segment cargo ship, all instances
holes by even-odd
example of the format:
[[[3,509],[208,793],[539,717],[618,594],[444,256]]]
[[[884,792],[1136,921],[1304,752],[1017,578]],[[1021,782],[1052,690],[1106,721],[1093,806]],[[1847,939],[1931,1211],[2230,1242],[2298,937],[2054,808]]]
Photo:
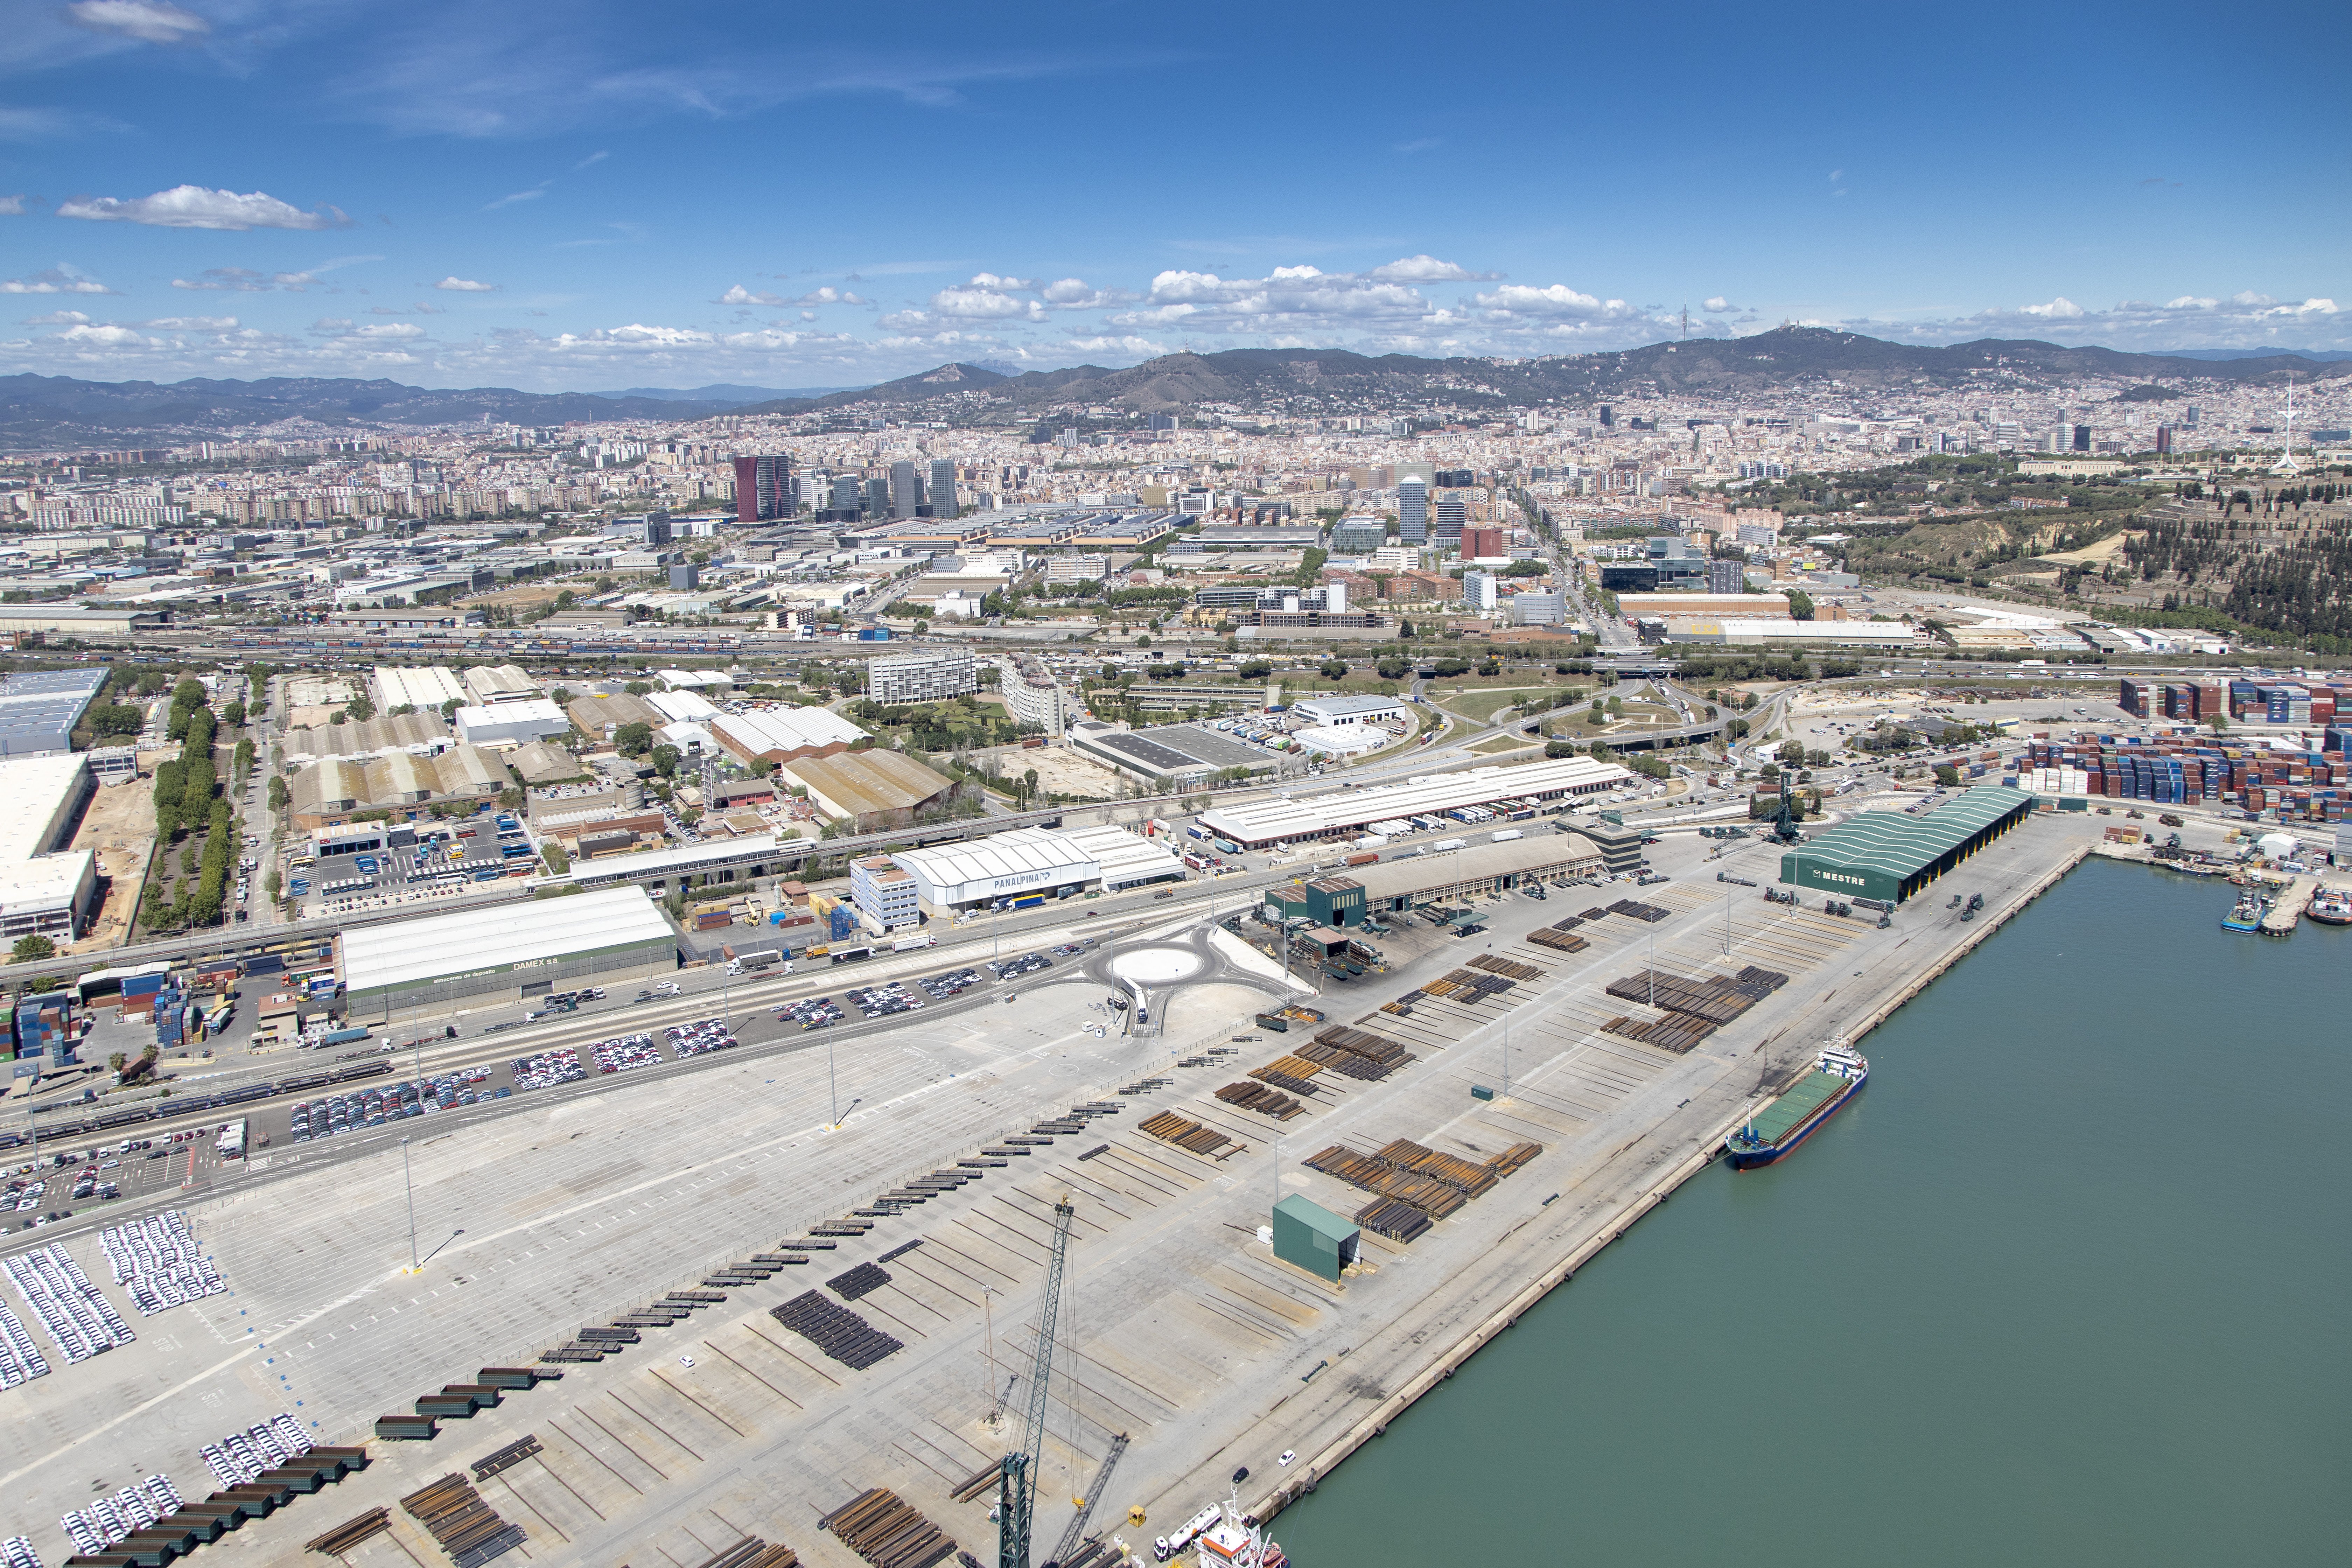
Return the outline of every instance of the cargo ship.
[[[2251,932],[2259,931],[2262,920],[2268,908],[2268,900],[2250,891],[2239,898],[2231,912],[2223,917],[2221,923],[2223,930]]]
[[[2323,888],[2315,891],[2304,912],[2315,922],[2332,925],[2352,925],[2352,890]]]
[[[1265,1535],[1264,1526],[1239,1509],[1237,1497],[1223,1505],[1211,1505],[1193,1517],[1172,1537],[1154,1542],[1154,1557],[1163,1563],[1196,1545],[1199,1568],[1289,1568],[1284,1549]]]
[[[1746,1170],[1773,1164],[1793,1152],[1867,1082],[1869,1064],[1859,1053],[1839,1046],[1822,1049],[1812,1070],[1728,1137],[1725,1141],[1726,1154],[1735,1170]]]

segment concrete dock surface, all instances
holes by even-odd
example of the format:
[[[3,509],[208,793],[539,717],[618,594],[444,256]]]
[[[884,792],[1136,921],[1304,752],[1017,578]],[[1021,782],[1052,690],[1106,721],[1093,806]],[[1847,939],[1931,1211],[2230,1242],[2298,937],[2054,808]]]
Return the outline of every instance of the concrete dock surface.
[[[1832,1041],[1851,1038],[1948,966],[2087,851],[2095,826],[2044,815],[1984,848],[1876,930],[1873,917],[1765,902],[1759,889],[1713,882],[1718,868],[1769,885],[1779,852],[1760,842],[1700,869],[1697,840],[1656,847],[1674,881],[1513,895],[1486,906],[1489,929],[1464,940],[1412,921],[1382,942],[1391,972],[1328,990],[1317,1006],[1403,1046],[1415,1059],[1376,1083],[1320,1073],[1301,1113],[1279,1123],[1213,1097],[1308,1036],[1268,1034],[1250,1022],[1264,995],[1234,984],[1176,991],[1162,1037],[1094,1037],[1102,987],[1075,979],[1023,990],[1020,1005],[908,1026],[844,1050],[755,1058],[419,1139],[408,1151],[424,1271],[412,1275],[401,1151],[310,1152],[190,1214],[233,1292],[138,1319],[139,1342],[5,1393],[0,1473],[12,1503],[0,1526],[62,1559],[58,1514],[161,1469],[192,1500],[214,1489],[196,1447],[288,1410],[318,1442],[365,1443],[374,1419],[488,1366],[511,1366],[659,1297],[1084,1101],[1115,1100],[1122,1110],[756,1284],[628,1347],[413,1443],[373,1443],[371,1467],[205,1549],[219,1563],[304,1562],[306,1542],[373,1508],[391,1508],[391,1525],[344,1556],[353,1565],[434,1563],[440,1549],[396,1500],[527,1436],[540,1452],[479,1484],[484,1502],[523,1530],[530,1560],[695,1565],[749,1533],[833,1568],[858,1560],[814,1521],[868,1488],[889,1487],[984,1563],[994,1561],[990,1494],[959,1504],[950,1494],[1013,1440],[991,1421],[1009,1381],[1030,1373],[1039,1283],[1057,1200],[1076,1205],[1067,1292],[1057,1335],[1033,1560],[1048,1557],[1115,1433],[1130,1442],[1089,1526],[1139,1547],[1234,1488],[1263,1513],[1329,1467],[1707,1160],[1720,1137]],[[1369,1152],[1400,1137],[1473,1163],[1530,1141],[1544,1152],[1407,1247],[1365,1232],[1362,1268],[1335,1286],[1276,1258],[1256,1235],[1277,1196],[1297,1192],[1347,1215],[1370,1197],[1303,1163],[1333,1143]],[[1680,1056],[1604,1030],[1612,1018],[1656,1016],[1603,988],[1646,967],[1706,979],[1753,964],[1790,982]],[[813,1290],[904,1344],[857,1372],[780,1324],[770,1309]],[[1539,972],[1496,996],[1423,996],[1404,1017],[1381,1005],[1486,955]],[[1613,912],[1578,927],[1589,947],[1569,955],[1528,942],[1528,932],[1623,899],[1665,910],[1654,924]],[[1205,1157],[1139,1131],[1168,1110],[1228,1140]],[[877,1289],[845,1304],[824,1282],[907,1243]],[[117,1300],[98,1247],[85,1238],[68,1250]],[[1901,1093],[1900,1064],[1882,1064],[1869,1093]],[[1947,906],[1950,894],[1983,894],[1973,921]],[[1146,1095],[1116,1091],[1150,1075],[1173,1080]],[[835,1097],[858,1109],[828,1131]]]

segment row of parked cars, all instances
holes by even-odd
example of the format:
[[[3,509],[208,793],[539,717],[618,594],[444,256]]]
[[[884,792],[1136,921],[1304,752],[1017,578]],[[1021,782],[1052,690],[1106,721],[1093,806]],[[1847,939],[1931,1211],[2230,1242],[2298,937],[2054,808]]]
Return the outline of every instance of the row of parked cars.
[[[787,1005],[777,1013],[778,1023],[796,1023],[804,1030],[825,1027],[846,1016],[846,1012],[829,996],[809,999]]]
[[[1014,958],[992,962],[986,967],[998,981],[1011,980],[1027,973],[1052,967],[1053,959],[1042,953],[1032,953]]]
[[[866,1018],[872,1018],[906,1013],[924,1006],[923,1002],[911,996],[900,982],[893,981],[879,985],[856,989],[846,993],[848,1001],[858,1007]]]
[[[966,968],[945,973],[924,977],[916,983],[935,1000],[943,1001],[982,983],[980,973],[975,969]]]

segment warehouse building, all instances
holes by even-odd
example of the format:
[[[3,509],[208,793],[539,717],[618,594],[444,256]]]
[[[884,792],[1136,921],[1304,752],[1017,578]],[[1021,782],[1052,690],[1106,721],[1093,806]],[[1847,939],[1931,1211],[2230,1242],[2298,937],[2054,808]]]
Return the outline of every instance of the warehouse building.
[[[1271,1218],[1272,1247],[1275,1257],[1336,1284],[1345,1270],[1357,1263],[1360,1234],[1359,1226],[1298,1194],[1286,1195],[1274,1206]]]
[[[1517,840],[1473,845],[1461,850],[1424,855],[1361,868],[1353,875],[1363,887],[1363,908],[1370,918],[1379,919],[1427,906],[1499,893],[1537,882],[1598,878],[1606,874],[1601,850],[1580,834],[1532,834]]]
[[[0,679],[0,758],[51,757],[72,752],[72,732],[112,672],[103,667],[90,669],[21,673]]]
[[[1068,742],[1073,749],[1144,780],[1168,779],[1181,784],[1195,781],[1228,769],[1240,768],[1253,775],[1274,773],[1282,765],[1280,757],[1203,725],[1178,724],[1126,731],[1097,721],[1084,721],[1069,727]]]
[[[1118,827],[1107,826],[1066,830],[1028,828],[996,834],[986,838],[898,853],[890,858],[915,879],[917,900],[925,913],[936,917],[1025,900],[1071,897],[1095,887],[1115,891],[1183,879],[1183,867],[1171,851]]]
[[[420,710],[406,714],[377,717],[363,721],[303,727],[288,731],[280,743],[284,759],[289,764],[335,758],[361,761],[394,751],[427,755],[446,748],[453,740],[448,727],[437,710]]]
[[[1998,786],[1978,786],[1924,816],[1878,810],[1862,813],[1782,855],[1780,879],[1782,883],[1849,897],[1865,897],[1891,903],[1909,899],[1993,840],[2030,818],[2039,801],[2031,792]]]
[[[533,904],[528,921],[499,906],[347,931],[337,939],[338,973],[345,987],[352,1022],[373,1022],[526,998],[573,984],[617,984],[669,973],[677,965],[677,933],[656,902],[636,889],[618,888]]]
[[[495,705],[462,706],[456,710],[457,734],[462,742],[470,746],[511,747],[569,734],[572,725],[570,719],[555,702],[546,698],[502,701]]]
[[[0,762],[0,938],[10,943],[24,936],[40,934],[65,941],[76,938],[94,910],[97,895],[96,860],[91,851],[64,849],[96,785],[82,756],[68,754]]]
[[[722,714],[711,721],[710,730],[720,746],[748,766],[763,761],[783,764],[802,758],[834,756],[868,737],[866,731],[823,707],[764,708],[742,714]]]
[[[955,781],[898,752],[871,749],[824,757],[806,757],[784,764],[777,770],[779,783],[803,786],[809,797],[828,817],[852,824],[852,832],[878,832],[908,826],[923,808],[946,805],[955,790]]]
[[[1605,793],[1629,784],[1636,776],[1623,767],[1586,757],[1542,760],[1513,767],[1489,766],[1415,777],[1401,784],[1334,792],[1302,800],[1278,799],[1245,805],[1213,807],[1201,815],[1201,823],[1219,837],[1253,848],[1359,834],[1372,824],[1522,800],[1538,805]]]
[[[514,779],[501,762],[482,749],[461,743],[434,757],[395,752],[364,764],[340,759],[324,760],[295,775],[290,786],[290,814],[298,826],[310,829],[343,825],[357,812],[386,811],[393,820],[410,820],[445,801],[479,802],[514,785]]]
[[[532,700],[541,696],[540,688],[520,666],[472,667],[464,671],[463,679],[469,705],[487,706]]]
[[[370,680],[377,710],[386,715],[404,706],[437,710],[449,701],[466,702],[471,700],[466,687],[453,671],[444,667],[408,668],[380,666],[372,671]]]
[[[644,700],[624,692],[608,695],[576,698],[565,707],[566,715],[583,733],[595,740],[611,741],[617,729],[632,723],[646,723],[649,729],[658,729],[670,721]]]

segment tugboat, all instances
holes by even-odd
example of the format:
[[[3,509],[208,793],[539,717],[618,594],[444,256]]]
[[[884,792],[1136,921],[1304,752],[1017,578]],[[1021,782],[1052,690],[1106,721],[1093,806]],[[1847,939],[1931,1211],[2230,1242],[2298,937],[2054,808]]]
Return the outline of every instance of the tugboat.
[[[2245,932],[2258,931],[2263,918],[2268,908],[2268,900],[2250,889],[2239,898],[2231,912],[2222,918],[2220,925],[2226,930]]]
[[[2352,925],[2352,890],[2323,888],[2315,891],[2305,910],[2305,915],[2316,922],[2332,925]]]
[[[1832,1046],[1821,1051],[1815,1068],[1725,1140],[1726,1154],[1736,1171],[1758,1168],[1780,1162],[1807,1139],[1866,1083],[1870,1073],[1867,1060],[1851,1048]]]

